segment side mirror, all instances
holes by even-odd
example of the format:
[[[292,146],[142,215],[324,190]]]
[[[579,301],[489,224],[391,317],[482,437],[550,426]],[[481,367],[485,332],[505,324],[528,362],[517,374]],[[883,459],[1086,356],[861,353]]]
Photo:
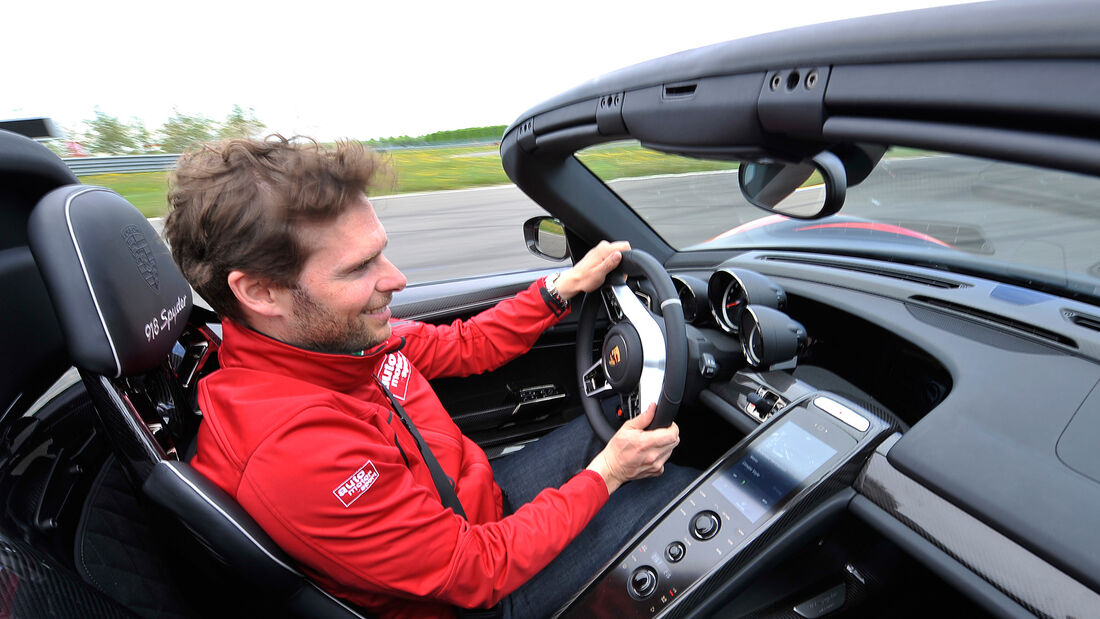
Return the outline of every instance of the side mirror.
[[[566,238],[564,225],[556,218],[540,216],[527,220],[523,225],[523,233],[528,250],[538,256],[557,262],[563,261],[568,258],[570,254]]]
[[[772,161],[763,163],[755,162],[745,162],[740,165],[738,173],[739,185],[744,196],[752,204],[767,211],[798,219],[817,219],[836,213],[843,204],[847,185],[845,167],[836,155],[828,151],[823,151],[811,159],[796,163]]]

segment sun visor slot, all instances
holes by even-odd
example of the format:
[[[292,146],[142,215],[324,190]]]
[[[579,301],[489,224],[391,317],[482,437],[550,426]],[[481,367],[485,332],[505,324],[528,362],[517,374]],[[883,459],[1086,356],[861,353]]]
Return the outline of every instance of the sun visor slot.
[[[697,83],[693,82],[692,83],[670,84],[665,84],[663,96],[666,99],[679,99],[691,97],[695,94],[697,87]]]
[[[625,93],[620,92],[600,97],[596,112],[596,120],[599,133],[606,136],[625,136],[627,132],[622,112]]]
[[[795,68],[769,71],[760,90],[758,102],[758,113],[761,125],[765,131],[800,138],[821,139],[824,120],[824,96],[831,70],[829,66]]]

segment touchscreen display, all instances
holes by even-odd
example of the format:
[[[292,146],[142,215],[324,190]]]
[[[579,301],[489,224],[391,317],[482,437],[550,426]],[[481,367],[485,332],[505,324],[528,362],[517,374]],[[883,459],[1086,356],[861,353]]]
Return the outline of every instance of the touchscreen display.
[[[712,483],[751,523],[755,523],[832,456],[837,450],[789,420],[783,420],[765,439],[754,445],[742,459],[713,479]]]

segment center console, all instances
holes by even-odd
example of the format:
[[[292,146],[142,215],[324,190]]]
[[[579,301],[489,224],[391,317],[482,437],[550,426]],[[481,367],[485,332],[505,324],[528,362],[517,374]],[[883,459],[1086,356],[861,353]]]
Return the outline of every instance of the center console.
[[[682,616],[700,600],[713,594],[732,574],[769,552],[772,541],[799,525],[800,517],[852,482],[868,455],[890,430],[889,424],[858,406],[828,392],[816,392],[788,403],[725,455],[652,522],[561,611],[558,616],[589,617],[635,617]]]

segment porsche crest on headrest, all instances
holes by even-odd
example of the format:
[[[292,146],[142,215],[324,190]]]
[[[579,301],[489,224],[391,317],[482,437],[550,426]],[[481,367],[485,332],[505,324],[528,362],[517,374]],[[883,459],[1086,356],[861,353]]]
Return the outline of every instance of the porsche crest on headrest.
[[[122,229],[122,235],[139,271],[146,282],[153,290],[159,292],[159,276],[155,257],[149,248],[149,244],[144,235],[137,226],[129,225]]]

